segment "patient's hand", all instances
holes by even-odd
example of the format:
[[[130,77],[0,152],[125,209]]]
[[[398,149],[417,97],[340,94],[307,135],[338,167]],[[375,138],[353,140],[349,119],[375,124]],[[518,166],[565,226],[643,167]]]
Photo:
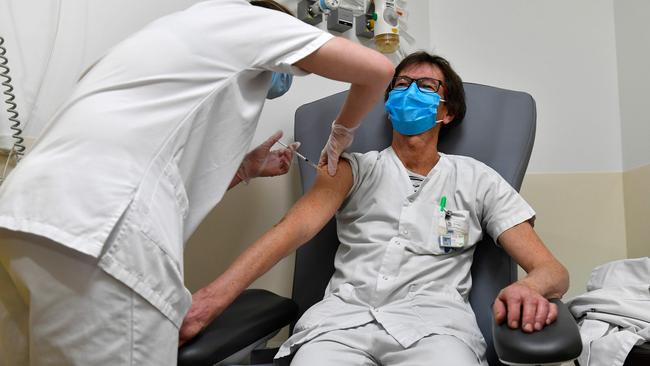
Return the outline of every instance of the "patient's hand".
[[[199,333],[215,318],[222,313],[226,306],[219,302],[219,297],[212,294],[207,287],[199,290],[193,294],[191,307],[185,317],[179,332],[179,347],[193,338]]]
[[[549,301],[532,288],[521,282],[516,282],[501,290],[496,299],[493,305],[493,312],[496,322],[500,324],[507,319],[507,323],[510,328],[518,328],[521,323],[523,331],[528,332],[539,331],[546,325],[550,324],[556,320],[557,316],[557,306]]]

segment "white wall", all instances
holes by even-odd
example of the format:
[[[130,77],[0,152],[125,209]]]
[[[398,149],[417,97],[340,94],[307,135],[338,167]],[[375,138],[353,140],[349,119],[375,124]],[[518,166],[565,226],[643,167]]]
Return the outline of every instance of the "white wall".
[[[105,53],[107,49],[156,18],[169,13],[185,8],[197,0],[114,0],[110,1],[94,0],[1,0],[0,5],[0,34],[4,39],[11,65],[16,97],[22,122],[26,125],[25,136],[35,137],[54,112],[70,93],[82,71]],[[9,133],[4,120],[4,107],[0,115],[2,119],[0,135]]]
[[[650,164],[650,115],[647,108],[650,95],[650,28],[647,23],[650,18],[650,3],[646,0],[628,0],[624,1],[614,1],[614,9],[616,24],[616,37],[618,64],[621,115],[623,167],[627,170]]]
[[[622,166],[615,38],[612,0],[577,0],[571,1],[555,0],[533,1],[507,0],[480,1],[462,0],[449,1],[433,0],[430,4],[431,43],[433,51],[448,58],[464,80],[525,91],[533,95],[537,103],[538,120],[536,140],[528,172],[588,172],[621,171]]]

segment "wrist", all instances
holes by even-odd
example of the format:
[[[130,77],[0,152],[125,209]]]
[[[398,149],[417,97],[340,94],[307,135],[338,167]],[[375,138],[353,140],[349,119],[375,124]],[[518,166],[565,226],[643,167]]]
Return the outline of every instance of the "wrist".
[[[526,287],[532,291],[543,296],[545,296],[545,294],[534,281],[527,277],[524,278],[515,282],[515,283]]]
[[[332,126],[332,130],[340,129],[348,133],[353,133],[359,127],[359,123],[357,122],[342,122],[339,120],[335,119],[332,123],[331,128]]]
[[[242,182],[247,185],[249,182],[251,178],[247,173],[246,170],[245,165],[246,164],[242,163],[234,176],[240,181],[238,182]]]
[[[198,291],[193,297],[193,302],[199,302],[203,304],[203,317],[205,322],[209,323],[226,309],[229,303],[225,303],[223,294],[213,286],[209,284],[209,286]]]

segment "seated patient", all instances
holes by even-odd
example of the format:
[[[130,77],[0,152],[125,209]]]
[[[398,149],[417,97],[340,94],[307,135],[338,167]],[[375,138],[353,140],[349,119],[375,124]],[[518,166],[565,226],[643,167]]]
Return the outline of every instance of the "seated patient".
[[[292,365],[322,366],[341,365],[485,365],[485,343],[468,300],[471,284],[470,269],[476,244],[486,232],[497,241],[528,274],[499,293],[492,310],[498,322],[507,320],[509,326],[533,332],[556,320],[557,308],[545,299],[562,297],[568,286],[568,273],[546,248],[531,227],[535,212],[495,170],[472,158],[439,153],[437,144],[441,128],[461,121],[466,111],[462,81],[445,59],[422,52],[408,55],[398,66],[387,93],[386,107],[393,127],[392,145],[381,152],[345,154],[335,178],[319,171],[315,185],[278,224],[255,243],[215,282],[194,296],[199,305],[208,296],[230,299],[278,260],[314,236],[335,213],[340,243],[335,260],[335,270],[322,300],[307,311],[296,325],[294,334],[280,347],[276,360],[294,354]]]

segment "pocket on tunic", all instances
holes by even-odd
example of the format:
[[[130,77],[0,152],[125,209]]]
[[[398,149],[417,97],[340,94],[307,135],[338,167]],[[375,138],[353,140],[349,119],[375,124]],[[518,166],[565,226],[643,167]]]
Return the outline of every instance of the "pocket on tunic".
[[[180,272],[183,276],[183,255],[184,221],[189,209],[189,203],[182,179],[176,162],[173,158],[165,167],[160,177],[156,182],[150,193],[143,192],[139,207],[142,212],[142,216],[138,223],[140,229],[147,238],[164,252],[174,261]]]
[[[117,228],[117,234],[114,239],[107,243],[107,248],[100,258],[99,266],[106,272],[132,289],[155,307],[179,328],[183,319],[191,304],[191,295],[184,285],[182,269],[179,265],[179,257],[172,257],[168,251],[162,249],[164,245],[153,241],[151,237],[142,231],[142,223],[148,221],[149,214],[144,213],[140,202],[136,199],[132,202],[121,223]]]
[[[448,223],[444,214],[436,215],[431,219],[428,232],[423,241],[412,241],[407,247],[412,253],[423,255],[432,255],[441,256],[454,254],[469,247],[469,211],[465,210],[454,210]],[[447,239],[451,239],[452,243],[456,243],[456,247],[444,247],[441,242],[443,236],[447,233],[451,233],[455,231],[454,235],[447,235]],[[462,240],[463,246],[457,246]]]
[[[446,253],[444,249],[440,247],[439,242],[438,228],[439,224],[439,217],[432,218],[428,230],[426,230],[427,234],[423,238],[423,240],[417,240],[409,241],[405,248],[412,253],[420,255],[428,255],[443,256],[451,253]]]
[[[183,242],[184,218],[187,214],[189,207],[182,179],[175,157],[165,162],[154,166],[143,179],[134,198],[117,230],[117,234],[100,260],[100,264],[105,271],[124,283],[147,300],[179,327],[185,314],[191,303],[191,296],[184,286],[183,251]]]

